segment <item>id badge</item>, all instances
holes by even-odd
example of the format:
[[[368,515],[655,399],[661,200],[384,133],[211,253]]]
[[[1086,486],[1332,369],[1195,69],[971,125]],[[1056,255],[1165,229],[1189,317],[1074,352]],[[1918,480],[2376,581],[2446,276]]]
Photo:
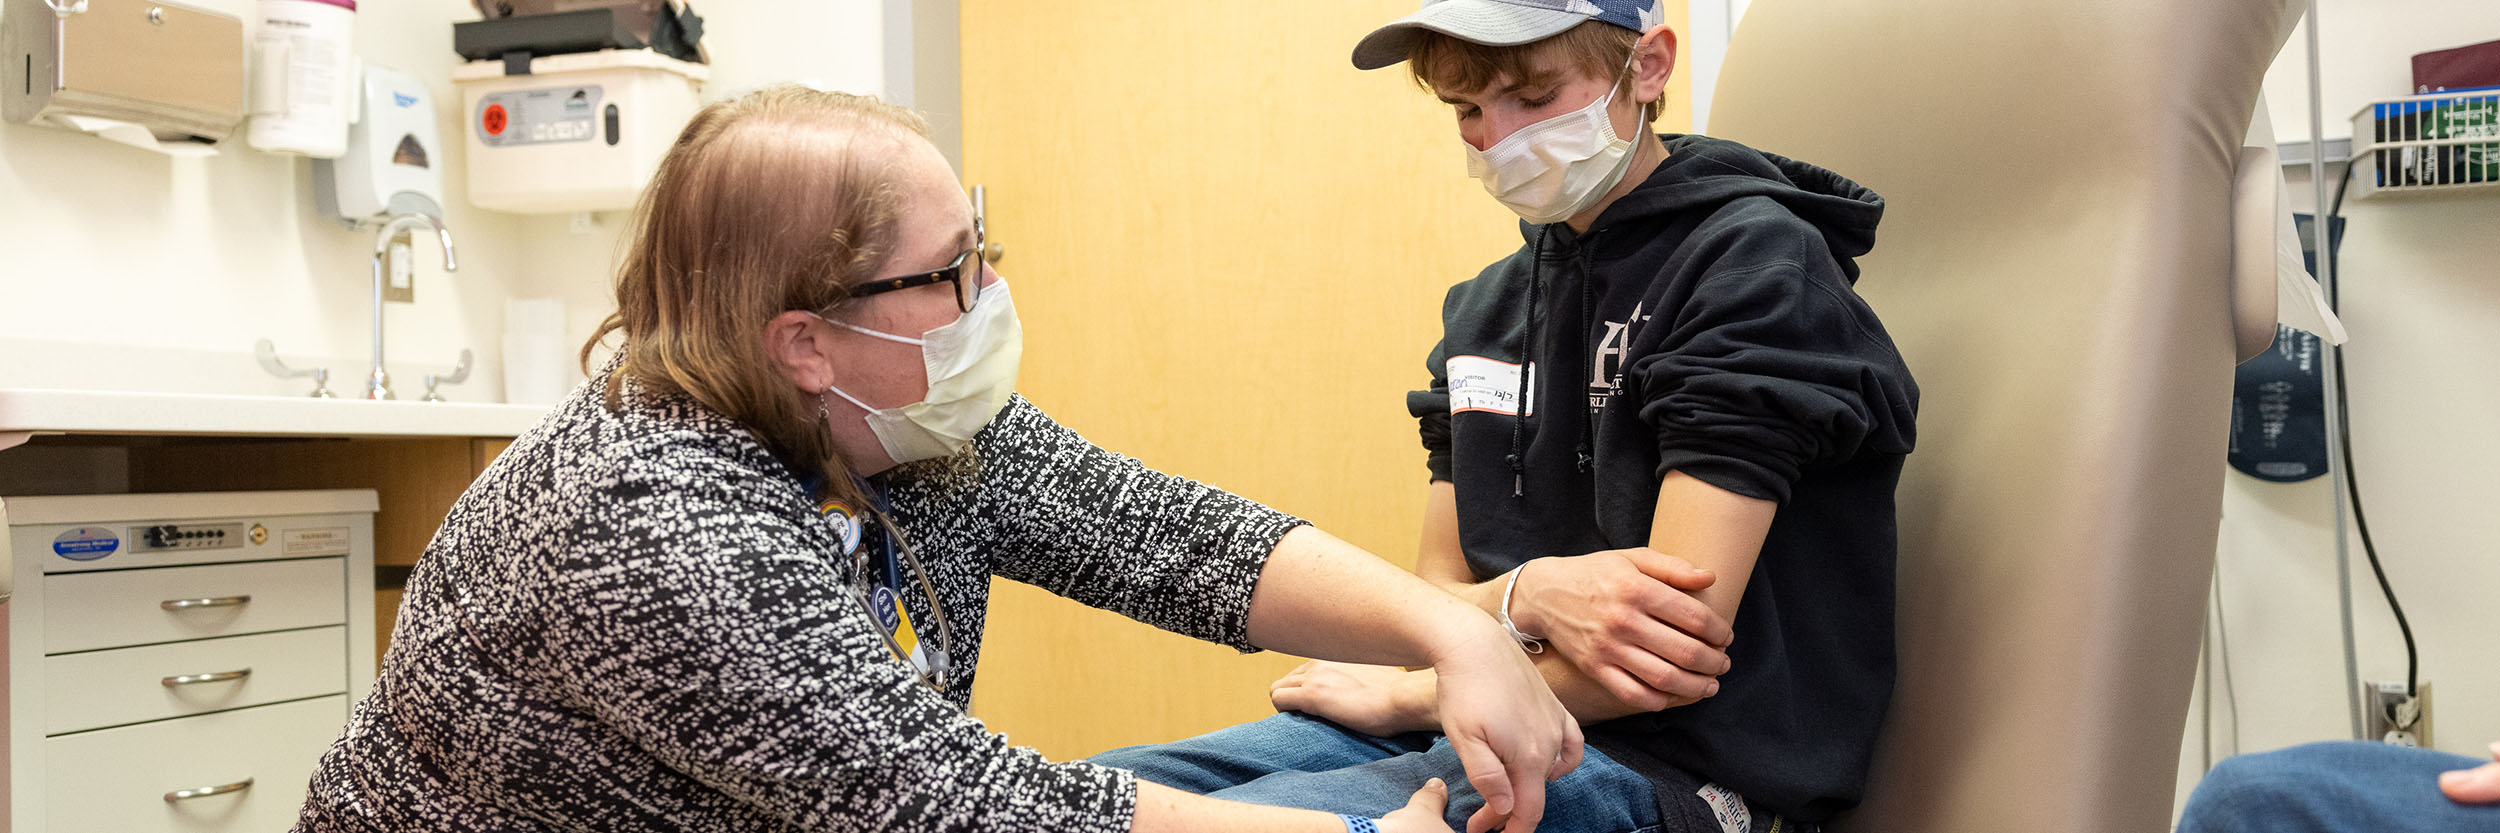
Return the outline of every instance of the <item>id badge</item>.
[[[919,647],[915,628],[898,594],[886,585],[877,585],[870,595],[872,609],[876,611],[879,626],[885,629],[901,652],[898,658],[908,661],[925,672],[929,669],[927,661]]]

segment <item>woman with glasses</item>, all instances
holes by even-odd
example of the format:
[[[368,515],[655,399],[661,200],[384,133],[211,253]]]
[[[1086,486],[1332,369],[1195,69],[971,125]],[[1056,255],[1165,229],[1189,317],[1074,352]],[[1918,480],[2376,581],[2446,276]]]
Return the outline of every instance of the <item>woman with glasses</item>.
[[[1437,669],[1448,732],[1466,751],[1469,778],[1521,832],[1534,827],[1545,782],[1578,764],[1580,732],[1497,624],[1475,608],[1294,518],[1096,448],[1011,393],[1021,341],[1008,287],[985,263],[981,220],[913,114],[865,98],[785,86],[705,108],[682,133],[646,192],[616,285],[618,308],[593,340],[620,335],[619,354],[488,469],[453,508],[411,579],[380,679],[317,768],[297,831],[1268,831],[1439,830],[1446,785],[1420,783],[1409,806],[1378,820],[1232,803],[1141,782],[1124,770],[1041,759],[966,715],[992,574],[1022,580],[1159,627],[1240,648]]]

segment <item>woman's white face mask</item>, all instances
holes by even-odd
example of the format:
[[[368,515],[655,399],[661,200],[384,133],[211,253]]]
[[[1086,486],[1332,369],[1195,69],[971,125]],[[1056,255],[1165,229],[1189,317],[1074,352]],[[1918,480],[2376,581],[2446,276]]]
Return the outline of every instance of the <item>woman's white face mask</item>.
[[[1630,165],[1633,142],[1617,136],[1609,111],[1612,99],[1621,86],[1619,79],[1608,92],[1584,107],[1522,128],[1482,151],[1463,141],[1470,175],[1481,182],[1489,194],[1531,224],[1560,222],[1589,208],[1616,185]]]
[[[929,390],[920,401],[897,408],[877,409],[834,386],[826,390],[867,412],[866,422],[888,455],[898,464],[950,456],[969,446],[974,436],[1005,407],[1014,388],[1021,358],[1021,327],[1004,280],[983,287],[969,312],[914,339],[824,318],[828,324],[881,339],[921,347]]]

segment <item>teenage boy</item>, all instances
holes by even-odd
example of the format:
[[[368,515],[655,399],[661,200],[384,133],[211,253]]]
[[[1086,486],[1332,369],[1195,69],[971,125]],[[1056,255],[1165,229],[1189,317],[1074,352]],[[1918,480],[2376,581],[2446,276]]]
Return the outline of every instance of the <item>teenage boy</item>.
[[[1547,788],[1541,830],[1806,831],[1857,802],[1893,684],[1894,486],[1914,435],[1917,387],[1874,313],[1851,289],[1883,208],[1878,195],[1832,172],[1713,138],[1652,134],[1677,42],[1655,0],[1428,0],[1421,11],[1371,32],[1353,51],[1362,70],[1407,63],[1417,82],[1452,107],[1470,174],[1522,219],[1522,248],[1449,291],[1428,387],[1407,397],[1421,427],[1432,483],[1417,571],[1502,618],[1588,732],[1583,765]],[[1116,751],[1094,759],[1164,784],[1241,800],[1361,813],[1392,811],[1428,775],[1462,785],[1455,755],[1433,735],[1431,672],[1313,662],[1276,683],[1271,699],[1288,714],[1173,744]],[[1454,791],[1446,818],[1480,832],[1506,820],[1463,787]]]

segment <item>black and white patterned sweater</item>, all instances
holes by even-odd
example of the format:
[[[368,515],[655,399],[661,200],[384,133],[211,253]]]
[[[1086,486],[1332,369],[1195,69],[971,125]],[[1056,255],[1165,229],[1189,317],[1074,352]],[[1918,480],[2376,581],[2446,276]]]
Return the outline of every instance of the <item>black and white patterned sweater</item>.
[[[507,450],[455,504],[409,583],[384,669],[315,773],[296,831],[601,831],[1128,831],[1135,807],[1132,775],[1080,762],[1054,763],[991,732],[966,713],[993,573],[1180,633],[1246,650],[1247,606],[1268,552],[1298,520],[1221,490],[1157,472],[1086,442],[1018,396],[976,440],[977,468],[908,468],[880,477],[951,618],[956,666],[941,697],[894,657],[845,583],[861,580],[794,476],[735,422],[692,401],[625,384],[619,411],[607,411],[594,378]],[[934,623],[922,594],[904,593],[913,621]]]

